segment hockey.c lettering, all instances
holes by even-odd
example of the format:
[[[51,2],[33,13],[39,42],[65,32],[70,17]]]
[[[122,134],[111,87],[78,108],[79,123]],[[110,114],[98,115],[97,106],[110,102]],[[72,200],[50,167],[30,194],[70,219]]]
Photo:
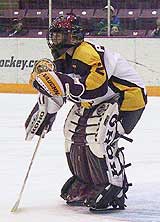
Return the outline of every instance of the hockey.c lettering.
[[[37,60],[31,60],[25,59],[27,60],[21,59],[15,59],[14,55],[13,57],[12,55],[10,59],[1,59],[0,62],[0,67],[11,68],[21,68],[19,69],[24,70],[26,68],[30,67],[30,68],[34,66],[34,65]]]

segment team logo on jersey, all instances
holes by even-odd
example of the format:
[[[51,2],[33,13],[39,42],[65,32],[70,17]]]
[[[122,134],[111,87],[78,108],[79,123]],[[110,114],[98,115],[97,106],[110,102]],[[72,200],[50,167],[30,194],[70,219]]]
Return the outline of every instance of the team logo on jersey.
[[[109,105],[110,104],[108,104],[102,103],[104,104],[99,105],[97,109],[97,115],[99,115],[99,116],[103,115],[106,110],[108,109]]]

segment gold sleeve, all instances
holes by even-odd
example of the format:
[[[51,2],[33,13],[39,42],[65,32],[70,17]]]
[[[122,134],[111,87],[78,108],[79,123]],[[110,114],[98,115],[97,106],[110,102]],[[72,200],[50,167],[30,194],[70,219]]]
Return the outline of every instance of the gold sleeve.
[[[89,72],[85,80],[86,91],[87,90],[94,90],[100,87],[104,84],[107,79],[107,74],[104,66],[103,65],[101,58],[99,54],[94,47],[90,44],[86,42],[84,42],[78,47],[77,47],[73,55],[73,59],[78,60],[83,64],[83,63],[88,65],[90,68]]]
[[[122,103],[120,109],[122,111],[132,111],[140,109],[145,107],[145,102],[143,89],[137,86],[129,86],[123,85],[119,83],[113,82],[114,86],[123,93],[123,98]]]

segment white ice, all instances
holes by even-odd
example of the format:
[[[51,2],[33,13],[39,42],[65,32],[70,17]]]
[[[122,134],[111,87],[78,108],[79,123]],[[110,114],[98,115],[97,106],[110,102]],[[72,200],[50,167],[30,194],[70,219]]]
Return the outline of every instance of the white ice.
[[[61,187],[64,183],[71,175],[68,169],[64,151],[63,124],[71,104],[66,105],[59,112],[55,123],[53,127],[53,131],[46,135],[46,137],[41,143],[30,173],[17,213],[11,213],[10,211],[17,199],[33,153],[37,142],[38,137],[29,143],[24,140],[25,136],[24,125],[25,120],[36,101],[38,95],[0,94],[0,102],[1,106],[0,111],[0,222],[85,222],[115,222],[119,221],[128,222],[160,222],[160,129],[160,97],[149,97],[148,104],[144,113],[136,128],[129,136],[135,140],[132,144],[123,140],[121,141],[121,145],[126,147],[125,152],[126,162],[132,162],[132,167],[127,169],[128,180],[134,184],[128,192],[127,208],[123,211],[105,214],[106,215],[96,215],[89,213],[88,208],[82,207],[68,207],[65,203],[59,196]]]

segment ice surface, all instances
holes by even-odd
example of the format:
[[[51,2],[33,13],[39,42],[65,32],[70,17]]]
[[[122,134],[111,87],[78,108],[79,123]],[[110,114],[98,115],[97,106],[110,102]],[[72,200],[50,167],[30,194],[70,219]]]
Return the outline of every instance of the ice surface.
[[[59,112],[55,123],[52,130],[41,143],[30,173],[22,198],[18,212],[14,214],[9,212],[17,199],[33,153],[37,142],[37,138],[30,142],[24,142],[25,135],[24,126],[25,120],[36,101],[37,95],[0,94],[0,102],[1,106],[0,113],[0,222],[77,222],[115,222],[119,221],[128,222],[160,222],[160,130],[160,122],[159,118],[160,112],[160,97],[150,97],[148,103],[147,107],[141,119],[136,128],[129,136],[135,140],[132,144],[122,140],[120,144],[126,147],[125,152],[126,162],[132,162],[132,167],[127,169],[128,180],[133,183],[133,187],[129,190],[126,210],[118,212],[110,213],[106,215],[94,215],[90,213],[87,208],[79,207],[68,207],[65,203],[59,196],[61,187],[65,181],[69,178],[70,174],[67,165],[64,151],[63,124],[68,111],[71,105],[70,103],[66,104]]]

